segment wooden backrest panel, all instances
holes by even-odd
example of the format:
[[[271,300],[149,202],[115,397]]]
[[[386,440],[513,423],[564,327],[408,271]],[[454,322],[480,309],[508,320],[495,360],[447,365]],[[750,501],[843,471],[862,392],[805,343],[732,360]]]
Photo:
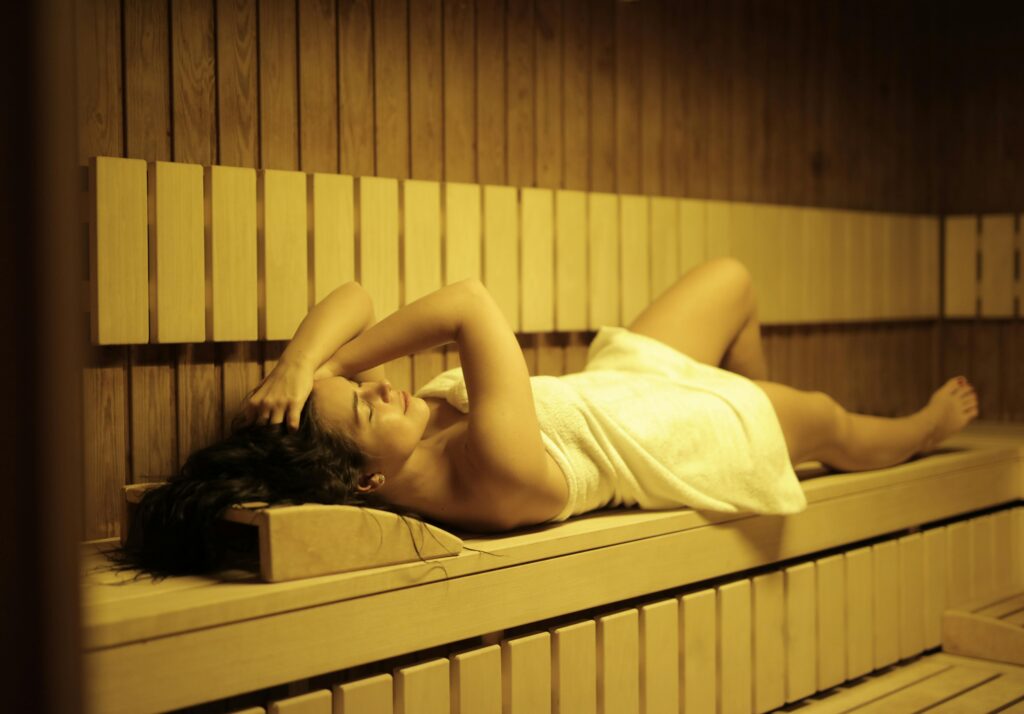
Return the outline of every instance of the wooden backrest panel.
[[[313,304],[323,299],[337,287],[355,279],[354,249],[355,229],[354,180],[351,176],[317,173],[311,175],[309,188],[311,225],[310,250],[313,281]]]
[[[620,308],[618,297],[620,287],[618,217],[618,204],[616,195],[604,193],[590,193],[588,203],[589,291],[589,328],[595,330],[604,324],[620,325]]]
[[[262,173],[262,198],[261,263],[263,267],[265,299],[261,339],[272,340],[289,340],[308,310],[308,274],[306,175],[300,172],[265,169]]]
[[[398,309],[400,285],[399,280],[399,185],[397,179],[366,177],[360,180],[360,221],[358,249],[359,255],[359,273],[362,284],[372,296],[376,314],[383,317]]]
[[[975,215],[968,216],[950,216],[945,219],[945,236],[944,269],[945,274],[944,313],[945,317],[974,317],[977,310],[977,272],[978,220]]]
[[[585,331],[587,327],[587,273],[585,269],[587,262],[587,213],[586,194],[581,191],[563,191],[555,193],[555,285],[556,289],[555,302],[556,309],[555,328],[560,331]]]
[[[529,332],[546,332],[554,330],[554,193],[548,189],[523,188],[520,195],[521,207],[521,232],[520,237],[521,259],[521,330]]]
[[[404,220],[405,242],[404,260],[405,282],[405,304],[410,303],[442,287],[441,242],[441,192],[439,182],[411,180],[404,182]],[[384,315],[377,315],[378,319]]]
[[[482,279],[514,330],[519,331],[521,326],[519,309],[520,283],[519,257],[517,239],[519,228],[518,196],[515,188],[506,186],[489,186],[484,187],[483,273]]]
[[[993,318],[1005,318],[1014,316],[1015,278],[1015,218],[1013,214],[983,215],[981,222],[981,230],[979,238],[979,246],[982,265],[980,283],[980,298],[981,316]]]
[[[450,284],[468,278],[481,278],[481,250],[482,210],[481,187],[475,184],[457,183],[446,183],[445,190],[445,284]]]
[[[258,267],[257,244],[253,238],[257,233],[257,175],[254,169],[219,166],[211,166],[207,172],[207,201],[209,208],[210,241],[208,270],[210,289],[210,324],[208,333],[214,341],[249,341],[258,339]]]

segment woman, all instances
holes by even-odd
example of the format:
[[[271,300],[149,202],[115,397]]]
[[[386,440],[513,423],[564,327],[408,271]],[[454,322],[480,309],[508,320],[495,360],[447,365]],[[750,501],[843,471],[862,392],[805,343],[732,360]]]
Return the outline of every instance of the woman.
[[[750,274],[739,261],[722,257],[688,272],[625,328],[602,328],[591,346],[586,370],[576,376],[531,378],[513,331],[484,286],[474,279],[453,284],[415,301],[375,324],[370,296],[355,282],[338,288],[307,315],[276,366],[247,398],[229,439],[193,454],[170,486],[146,493],[121,560],[126,563],[162,572],[199,572],[218,568],[221,554],[210,549],[210,532],[224,507],[241,501],[357,503],[414,513],[450,526],[476,531],[498,531],[559,520],[600,507],[623,504],[650,508],[687,507],[793,514],[806,505],[791,464],[814,459],[840,470],[867,470],[896,464],[938,444],[977,416],[977,397],[962,376],[943,384],[920,411],[897,420],[849,413],[828,396],[769,382]],[[463,368],[444,373],[413,395],[392,389],[380,364],[449,342],[457,343]]]

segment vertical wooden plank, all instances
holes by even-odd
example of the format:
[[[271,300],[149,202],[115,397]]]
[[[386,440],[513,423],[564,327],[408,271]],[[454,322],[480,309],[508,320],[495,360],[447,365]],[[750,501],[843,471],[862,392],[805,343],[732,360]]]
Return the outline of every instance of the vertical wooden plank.
[[[446,228],[445,251],[445,285],[467,278],[481,278],[481,247],[482,239],[481,213],[482,207],[480,186],[473,184],[446,183],[445,188],[445,218]]]
[[[753,644],[754,666],[754,711],[760,714],[779,708],[785,704],[785,667],[786,659],[784,579],[784,571],[776,571],[753,578]]]
[[[1013,509],[992,514],[992,532],[994,572],[993,577],[993,597],[998,597],[1016,592],[1013,587],[1014,546],[1020,545],[1014,540],[1013,523]]]
[[[803,253],[806,259],[804,278],[801,282],[800,302],[804,309],[801,315],[803,322],[830,322],[833,299],[829,282],[829,259],[830,247],[827,218],[824,210],[816,208],[803,208],[801,212],[801,221],[800,230],[802,235]]]
[[[923,573],[924,601],[922,611],[924,621],[923,648],[929,649],[940,645],[942,617],[946,607],[946,589],[947,585],[946,570],[947,559],[946,554],[947,535],[944,528],[932,528],[923,533]]]
[[[844,681],[846,674],[846,602],[845,561],[842,553],[816,560],[817,655],[817,691],[828,689]]]
[[[587,326],[587,307],[588,285],[587,262],[587,222],[586,195],[581,191],[558,191],[555,195],[555,267],[556,271],[555,280],[555,329],[560,331],[575,330],[585,330]]]
[[[633,714],[639,712],[639,656],[638,611],[632,609],[597,618],[597,654],[598,712],[602,714]]]
[[[680,599],[680,682],[684,712],[696,712],[715,711],[717,704],[717,673],[716,592],[711,589],[685,595]]]
[[[298,0],[298,39],[299,149],[301,171],[338,173],[339,167],[338,117],[337,34],[337,4],[313,0]]]
[[[477,151],[476,178],[480,183],[503,184],[508,181],[506,151],[506,27],[505,4],[503,0],[479,0],[476,4],[476,117]]]
[[[515,332],[520,329],[519,306],[519,211],[517,190],[511,187],[495,186],[484,186],[484,269],[483,280]]]
[[[126,156],[150,160],[167,160],[171,158],[170,137],[170,53],[168,44],[169,16],[166,2],[141,2],[137,0],[127,0],[123,7],[125,72],[124,77],[124,118],[126,126]]]
[[[995,572],[998,566],[995,560],[996,546],[994,540],[993,515],[992,514],[970,519],[972,533],[971,537],[973,570],[971,579],[973,584],[972,599],[986,599],[995,597]]]
[[[312,304],[317,304],[339,286],[355,279],[354,224],[354,182],[352,177],[333,174],[315,174],[309,177],[312,223],[311,258],[313,284]]]
[[[445,142],[446,127],[444,117],[449,74],[459,75],[472,71],[472,64],[464,68],[458,65],[450,68],[445,64],[442,50],[447,54],[448,48],[444,41],[447,30],[443,18],[452,3],[444,3],[440,0],[410,3],[408,7],[409,98],[410,166],[408,175],[415,179],[438,181],[444,177],[445,154],[449,152]],[[470,154],[473,145],[462,142],[451,149],[457,154]],[[457,89],[453,76],[452,89]]]
[[[440,288],[443,284],[441,272],[442,259],[441,238],[441,197],[440,184],[432,181],[408,180],[404,182],[404,239],[403,266],[405,279],[404,286],[404,304],[408,304]]]
[[[618,190],[616,182],[616,131],[614,118],[616,105],[615,84],[616,51],[615,14],[616,3],[611,0],[600,0],[590,4],[590,107],[589,112],[591,116],[589,154],[591,167],[589,187],[591,191],[614,192]],[[602,120],[594,121],[599,116]]]
[[[978,292],[977,278],[978,234],[978,219],[972,216],[949,216],[945,217],[944,262],[944,277],[943,314],[947,317],[973,317],[977,314]]]
[[[374,105],[375,70],[373,44],[373,4],[368,0],[339,0],[339,38],[338,47],[340,122],[340,171],[357,176],[376,174]]]
[[[268,340],[289,340],[308,311],[307,220],[306,176],[301,173],[265,169],[262,173],[262,218],[261,241],[265,302],[261,337]]]
[[[534,102],[535,98],[534,15],[533,2],[516,2],[506,4],[507,30],[506,60],[507,160],[507,182],[516,186],[534,186],[536,180],[535,157],[535,123]]]
[[[683,275],[691,269],[703,263],[708,258],[707,243],[707,211],[709,202],[700,200],[682,199],[679,203],[678,213],[679,217],[679,276]]]
[[[398,183],[395,179],[364,177],[359,180],[360,220],[358,253],[360,282],[372,297],[376,315],[383,318],[399,308],[399,258]]]
[[[940,252],[941,248],[940,237],[940,219],[935,216],[917,216],[917,238],[919,245],[918,252],[920,263],[919,290],[915,300],[916,308],[915,315],[936,320],[940,314]]]
[[[211,295],[210,308],[212,324],[210,332],[214,341],[255,341],[258,337],[257,282],[257,191],[255,170],[221,166],[211,166],[207,170],[210,233],[209,266]]]
[[[332,695],[330,690],[319,690],[280,700],[269,703],[268,714],[332,714]]]
[[[521,249],[522,283],[521,328],[525,331],[548,331],[554,329],[554,212],[553,191],[546,189],[525,189],[521,190],[522,231],[520,245]]]
[[[590,13],[591,3],[587,0],[563,0],[563,51],[562,144],[564,156],[564,170],[563,183],[566,188],[582,191],[589,189],[590,173],[590,115],[589,92],[590,70]]]
[[[865,547],[845,552],[847,593],[846,597],[847,607],[846,631],[847,637],[847,679],[854,679],[872,670],[874,666],[874,578],[873,555],[870,548]]]
[[[334,687],[334,694],[336,714],[360,714],[364,712],[374,712],[374,714],[391,714],[393,710],[392,678],[391,674],[382,674],[373,677],[343,684]]]
[[[656,196],[650,199],[650,221],[651,253],[650,260],[651,290],[650,295],[652,300],[661,294],[675,283],[679,276],[679,250],[680,246],[678,210],[680,202],[676,199]]]
[[[147,218],[147,164],[143,160],[97,157],[91,164],[90,185],[95,187],[90,232],[91,331],[94,344],[133,344],[146,343],[149,337],[148,312],[149,297]]]
[[[875,544],[872,548],[874,567],[874,665],[877,670],[899,660],[900,612],[900,591],[899,548],[896,540]]]
[[[551,630],[553,663],[552,674],[552,696],[553,714],[588,714],[597,711],[597,679],[596,622],[589,620]]]
[[[193,164],[183,164],[157,161],[149,166],[150,194],[150,212],[153,229],[150,233],[150,274],[152,300],[151,305],[150,336],[152,342],[203,342],[205,338],[205,285],[203,167]]]
[[[751,588],[749,579],[721,585],[718,589],[718,626],[719,660],[718,682],[719,702],[718,711],[727,714],[731,712],[745,713],[752,711],[753,695],[752,661]]]
[[[709,259],[731,255],[732,226],[731,221],[733,214],[733,203],[725,201],[713,200],[705,202],[706,220],[706,257]]]
[[[862,212],[850,212],[846,214],[845,231],[851,254],[851,260],[848,265],[850,288],[850,308],[848,314],[850,320],[859,321],[867,318],[870,313],[869,303],[870,297],[869,291],[873,289],[870,274],[871,269],[864,246],[867,227]]]
[[[1015,292],[1014,279],[1014,265],[1015,241],[1014,230],[1015,216],[1012,214],[982,215],[979,243],[981,265],[979,290],[980,296],[980,316],[987,318],[1000,318],[1013,317]]]
[[[545,714],[551,710],[551,646],[549,633],[543,632],[501,642],[504,711],[508,714]]]
[[[618,201],[614,194],[591,192],[589,196],[588,208],[589,250],[589,326],[593,331],[604,325],[620,325],[619,272]]]
[[[534,97],[536,137],[534,146],[537,186],[555,189],[563,187],[563,138],[562,127],[563,117],[562,100],[563,49],[562,38],[563,10],[561,2],[535,2],[534,10],[535,93]]]
[[[640,131],[642,60],[641,48],[643,19],[641,5],[634,3],[615,3],[615,104],[616,192],[621,193],[641,193],[641,160],[643,152]]]
[[[759,318],[762,324],[777,322],[780,314],[779,297],[786,279],[786,267],[777,247],[778,223],[778,208],[765,204],[754,205],[752,222],[756,227],[756,234],[753,239],[755,252],[760,270],[755,287],[757,297]]]
[[[477,100],[475,83],[476,69],[476,27],[475,4],[466,0],[445,0],[443,14],[444,98],[443,117],[444,149],[444,179],[451,181],[472,182],[476,180],[477,142],[475,109]]]
[[[922,605],[925,600],[924,542],[921,532],[899,538],[900,582],[900,658],[904,659],[917,655],[925,649],[924,641],[925,627],[925,611]]]
[[[452,714],[502,714],[502,698],[501,649],[497,644],[454,655],[450,656]]]
[[[640,607],[640,711],[644,714],[679,714],[679,646],[678,635],[679,631],[678,616],[679,602],[675,599],[671,599]]]
[[[808,278],[808,262],[803,233],[800,209],[789,206],[779,207],[776,239],[779,252],[788,266],[788,280],[783,283],[784,288],[779,297],[781,322],[791,323],[804,321],[809,306],[802,304],[803,286]]]
[[[261,168],[266,169],[295,170],[299,169],[298,144],[299,128],[298,113],[296,7],[294,2],[273,0],[259,3],[259,38],[260,126]]]
[[[641,166],[641,191],[647,195],[665,193],[664,168],[665,155],[664,122],[665,68],[672,67],[666,61],[666,44],[667,38],[664,4],[659,0],[652,0],[641,5],[643,27],[641,47],[642,57],[641,104],[641,141],[642,145]]]
[[[394,674],[395,703],[394,708],[395,714],[450,714],[449,660],[441,659],[399,669]]]
[[[651,295],[650,280],[650,226],[649,201],[646,197],[622,195],[620,199],[619,213],[620,221],[620,266],[622,282],[621,289],[621,313],[623,324],[628,325],[649,304]]]
[[[410,163],[409,91],[408,52],[408,15],[407,0],[375,0],[373,8],[373,27],[376,171],[377,175],[404,178],[409,177]]]
[[[1014,590],[1017,591],[1024,587],[1024,507],[1019,506],[1013,510],[1014,526],[1014,535],[1012,542],[1014,545],[1012,570],[1013,568],[1013,576]]]
[[[803,563],[785,569],[786,623],[786,649],[787,657],[786,702],[792,702],[814,693],[816,684],[816,666],[817,660],[815,634],[816,611],[815,602],[815,574],[814,563]]]
[[[209,0],[187,0],[171,3],[172,73],[173,103],[174,160],[210,165],[216,158],[216,140],[213,5]]]
[[[216,52],[218,146],[217,163],[235,166],[256,168],[258,164],[258,129],[257,44],[256,40],[257,9],[255,0],[236,0],[232,2],[219,2],[215,4]]]
[[[975,598],[972,577],[974,572],[971,531],[970,522],[962,521],[948,525],[945,530],[947,538],[946,549],[947,559],[946,575],[947,607],[957,607]]]
[[[123,118],[124,88],[122,84],[122,24],[121,3],[114,0],[91,3],[75,3],[76,45],[76,76],[78,128],[78,161],[81,166],[87,166],[91,156],[121,157],[125,150]]]

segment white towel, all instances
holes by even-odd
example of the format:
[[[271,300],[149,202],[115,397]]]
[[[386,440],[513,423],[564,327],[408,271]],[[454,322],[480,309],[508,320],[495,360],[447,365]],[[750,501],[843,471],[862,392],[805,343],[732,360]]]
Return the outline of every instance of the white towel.
[[[806,508],[806,498],[791,465],[780,424],[765,393],[747,378],[697,361],[655,339],[618,327],[602,327],[590,346],[585,371],[560,377],[538,376],[530,379],[544,446],[567,476],[569,501],[554,521],[607,506],[639,506],[646,509],[691,508],[733,513],[743,511],[767,514],[793,514]],[[469,399],[461,367],[441,374],[416,392],[419,397],[440,397],[464,413],[469,412]]]

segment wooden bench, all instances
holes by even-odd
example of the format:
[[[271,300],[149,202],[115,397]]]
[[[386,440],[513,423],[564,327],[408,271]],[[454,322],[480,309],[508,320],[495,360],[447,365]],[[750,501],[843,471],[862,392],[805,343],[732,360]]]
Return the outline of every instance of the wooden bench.
[[[221,578],[183,577],[154,582],[111,572],[94,552],[84,591],[85,659],[94,711],[158,711],[201,703],[334,672],[339,679],[326,701],[378,696],[402,708],[409,703],[478,696],[515,701],[604,701],[606,711],[629,711],[634,702],[682,698],[693,707],[718,701],[724,711],[749,701],[762,712],[940,645],[941,615],[948,606],[1024,591],[1024,426],[973,425],[935,454],[888,470],[814,478],[814,468],[801,468],[808,510],[790,517],[709,514],[688,510],[653,512],[612,509],[558,524],[489,538],[464,537],[465,550],[457,556],[278,583],[263,583],[253,574],[233,570]],[[345,670],[429,650],[422,663],[404,663],[388,674],[351,681]]]

